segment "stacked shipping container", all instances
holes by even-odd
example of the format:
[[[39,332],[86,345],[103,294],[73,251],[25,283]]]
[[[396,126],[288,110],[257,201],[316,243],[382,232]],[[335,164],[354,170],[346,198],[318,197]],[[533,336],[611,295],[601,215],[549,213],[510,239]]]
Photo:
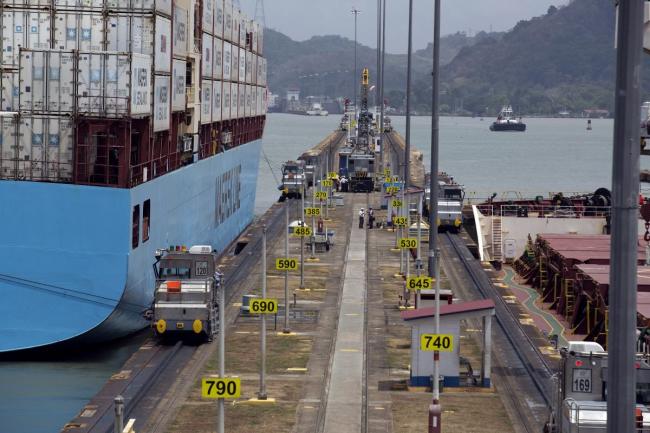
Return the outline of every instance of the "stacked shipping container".
[[[243,143],[252,138],[251,129],[261,134],[266,110],[266,60],[262,57],[263,33],[259,24],[251,21],[227,0],[2,0],[0,76],[1,104],[0,179],[22,179],[44,181],[88,183],[128,187],[142,182],[197,159],[210,156],[231,145]],[[200,106],[194,107],[194,94],[200,95]]]

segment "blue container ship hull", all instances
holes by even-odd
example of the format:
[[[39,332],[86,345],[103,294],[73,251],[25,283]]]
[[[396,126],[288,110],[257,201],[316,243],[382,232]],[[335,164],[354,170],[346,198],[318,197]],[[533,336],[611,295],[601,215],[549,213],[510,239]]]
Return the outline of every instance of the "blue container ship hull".
[[[0,306],[0,353],[42,347],[78,339],[89,342],[98,342],[127,335],[148,325],[142,314],[150,306],[153,296],[155,250],[173,245],[206,244],[222,252],[253,220],[259,158],[262,142],[261,138],[174,171],[130,189],[22,181],[0,181],[0,292],[3,300]],[[149,209],[148,240],[144,220],[145,208]]]

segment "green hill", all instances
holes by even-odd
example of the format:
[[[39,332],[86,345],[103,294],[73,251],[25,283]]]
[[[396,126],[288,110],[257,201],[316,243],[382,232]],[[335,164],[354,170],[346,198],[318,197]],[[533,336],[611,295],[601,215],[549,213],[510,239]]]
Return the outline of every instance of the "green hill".
[[[520,114],[553,114],[565,109],[577,114],[586,108],[613,109],[613,93],[615,70],[614,29],[615,12],[611,0],[576,0],[561,8],[550,7],[547,14],[520,22],[510,31],[503,33],[480,33],[471,38],[461,33],[445,36],[441,41],[441,112],[469,112],[494,115],[504,103],[511,103]],[[351,96],[353,92],[354,42],[338,36],[315,37],[303,42],[297,42],[275,31],[267,30],[267,57],[269,61],[269,80],[271,91],[282,94],[289,87],[299,87],[304,95]],[[414,106],[416,111],[425,112],[430,110],[432,48],[430,44],[426,49],[415,52],[413,60]],[[391,105],[399,107],[403,105],[406,77],[406,55],[389,54],[386,59],[386,93]],[[358,44],[358,68],[369,66],[372,79],[375,75],[375,50]]]

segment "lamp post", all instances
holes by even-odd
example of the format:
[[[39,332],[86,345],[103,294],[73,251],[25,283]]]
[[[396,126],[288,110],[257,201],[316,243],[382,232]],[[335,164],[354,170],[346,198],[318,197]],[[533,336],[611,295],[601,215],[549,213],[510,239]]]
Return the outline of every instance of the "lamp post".
[[[354,74],[354,98],[355,118],[356,120],[358,103],[357,98],[357,81],[358,77],[357,70],[357,16],[362,12],[354,7],[351,12],[354,14]]]
[[[638,431],[635,419],[636,396],[635,345],[637,298],[637,242],[639,178],[640,138],[639,120],[640,116],[640,76],[644,18],[644,2],[635,0],[618,0],[617,58],[615,94],[615,113],[613,145],[611,261],[610,286],[617,289],[610,292],[609,301],[609,348],[607,428],[608,433],[630,433]]]
[[[439,138],[439,77],[440,45],[440,26],[441,4],[440,0],[434,0],[435,5],[434,10],[433,64],[432,81],[432,121],[431,142],[429,215],[429,246],[428,271],[430,276],[435,278],[435,333],[440,334],[440,251],[438,247],[438,182]],[[429,407],[429,433],[441,432],[441,409],[439,395],[439,352],[434,352],[433,389],[432,403]]]

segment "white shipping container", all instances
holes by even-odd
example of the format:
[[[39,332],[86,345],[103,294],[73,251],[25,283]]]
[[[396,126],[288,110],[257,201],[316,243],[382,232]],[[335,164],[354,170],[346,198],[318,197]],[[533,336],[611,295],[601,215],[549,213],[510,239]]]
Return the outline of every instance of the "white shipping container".
[[[2,4],[6,6],[17,7],[46,7],[51,5],[50,0],[2,0]]]
[[[239,29],[239,37],[238,35],[239,42],[240,47],[246,47],[247,38],[246,37],[248,30],[249,23],[250,21],[244,12],[240,10]]]
[[[19,96],[20,92],[19,81],[19,73],[12,71],[3,71],[0,76],[1,99],[2,103],[0,111],[19,111]]]
[[[245,103],[245,116],[247,117],[251,117],[252,115],[252,105],[253,101],[252,90],[252,86],[248,85],[245,85],[246,92]]]
[[[59,51],[47,50],[41,51],[21,50],[20,65],[20,102],[19,107],[21,111],[34,112],[72,113],[74,109],[75,54],[71,51]]]
[[[262,86],[266,87],[267,85],[267,62],[265,58],[261,57],[260,56],[260,60],[262,65],[261,74],[261,76],[258,76],[258,81]]]
[[[221,114],[222,120],[231,120],[231,90],[230,83],[226,82],[222,82],[222,107]]]
[[[166,75],[155,75],[154,80],[154,104],[153,127],[154,132],[164,131],[169,130],[170,126],[171,98],[170,77]]]
[[[172,111],[184,111],[186,107],[186,62],[182,60],[173,60],[172,75]]]
[[[222,85],[221,81],[216,81],[216,80],[212,82],[212,93],[213,91],[212,100],[212,122],[219,122],[223,119],[221,118],[222,94]]]
[[[176,56],[185,57],[188,53],[188,14],[187,10],[175,5],[174,6],[173,35],[173,54]]]
[[[257,36],[258,50],[257,50],[259,55],[263,55],[264,51],[264,27],[261,25],[259,25],[258,35]]]
[[[245,51],[246,62],[245,75],[246,78],[245,81],[248,85],[252,83],[253,71],[253,57],[254,55],[249,51]]]
[[[72,10],[85,9],[100,10],[103,6],[103,0],[54,0],[54,7],[58,10],[68,9]],[[42,0],[28,0],[28,3],[46,3]]]
[[[2,113],[0,116],[0,179],[16,179],[17,150],[18,116],[9,113]]]
[[[224,81],[230,81],[232,77],[232,46],[229,42],[224,42],[223,47],[223,72],[222,76]]]
[[[74,143],[73,122],[71,118],[66,117],[24,116],[20,120],[18,135],[18,177],[33,180],[66,181],[72,178],[73,153]]]
[[[233,82],[238,81],[239,75],[239,48],[235,45],[233,43],[232,47],[232,51],[231,72],[231,79]]]
[[[224,0],[215,0],[214,17],[214,36],[222,39],[224,30]]]
[[[107,51],[132,52],[149,55],[153,55],[154,33],[154,16],[142,15],[110,14],[107,18],[106,31]]]
[[[208,124],[212,122],[211,118],[212,104],[211,100],[212,98],[212,81],[203,79],[201,86],[201,124]]]
[[[152,92],[152,62],[150,56],[135,53],[131,54],[106,52],[79,52],[78,57],[77,109],[83,114],[90,114],[111,117],[121,117],[127,115],[150,115],[152,106],[151,96]]]
[[[246,80],[246,52],[244,48],[240,48],[239,51],[239,70],[238,81],[243,84]]]
[[[130,6],[127,7],[134,12],[141,13],[149,13],[153,11],[169,16],[173,15],[172,14],[172,0],[130,0]],[[118,0],[123,4],[128,4],[129,0]]]
[[[215,37],[214,39],[213,54],[213,71],[212,78],[222,80],[223,66],[223,42],[219,38]]]
[[[258,83],[258,78],[260,66],[259,58],[256,54],[252,54],[251,79],[251,83],[256,85],[260,83]]]
[[[201,73],[202,77],[212,78],[213,70],[213,52],[214,46],[213,41],[213,37],[206,33],[202,33],[202,46]]]
[[[9,10],[4,9],[2,13],[2,57],[0,61],[4,65],[17,67],[19,62],[19,52],[20,48],[38,49],[47,49],[51,48],[51,20],[49,12],[41,11],[31,11]]]
[[[103,14],[99,12],[65,11],[56,11],[54,18],[54,48],[60,50],[100,51],[103,50],[105,41],[104,34],[105,19]]]
[[[154,56],[155,72],[167,73],[171,73],[171,46],[172,42],[171,33],[171,22],[169,19],[156,15],[155,20],[155,31]]]
[[[257,104],[258,96],[258,88],[255,86],[250,86],[251,88],[251,116],[257,116],[258,112],[258,102]]]
[[[213,33],[214,19],[214,0],[203,0],[202,3],[202,31],[212,34]]]
[[[223,38],[224,40],[232,42],[233,17],[233,11],[232,0],[224,0],[224,34]]]
[[[230,113],[230,117],[231,119],[235,119],[239,118],[238,108],[239,100],[238,84],[232,82],[230,86],[231,90],[231,98]]]
[[[239,102],[237,105],[237,117],[241,118],[246,117],[246,85],[244,84],[240,84],[238,85],[239,89]]]
[[[233,45],[239,45],[239,31],[241,16],[241,12],[237,6],[233,5],[232,12],[232,34],[231,38]]]
[[[252,23],[251,36],[251,43],[252,51],[255,53],[259,52],[258,51],[258,39],[260,24],[257,22],[253,21]]]
[[[263,88],[261,87],[256,87],[257,92],[257,103],[256,116],[260,116],[264,114],[262,109],[263,103]]]

